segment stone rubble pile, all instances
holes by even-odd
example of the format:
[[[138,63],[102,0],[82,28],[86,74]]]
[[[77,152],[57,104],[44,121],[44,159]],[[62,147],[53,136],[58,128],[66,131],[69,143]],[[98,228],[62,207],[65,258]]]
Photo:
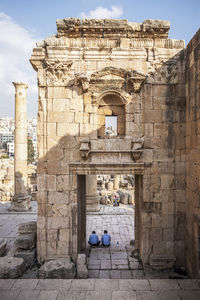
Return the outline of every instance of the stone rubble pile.
[[[10,278],[8,279],[16,278],[20,276],[23,274],[26,268],[26,265],[23,259],[18,257],[10,257],[6,256],[4,257],[0,257],[0,278],[3,279]]]
[[[75,265],[71,260],[69,256],[68,257],[62,258],[57,259],[46,262],[40,267],[39,272],[39,278],[45,279],[49,278],[56,279],[71,279],[75,278],[76,274],[76,270]]]

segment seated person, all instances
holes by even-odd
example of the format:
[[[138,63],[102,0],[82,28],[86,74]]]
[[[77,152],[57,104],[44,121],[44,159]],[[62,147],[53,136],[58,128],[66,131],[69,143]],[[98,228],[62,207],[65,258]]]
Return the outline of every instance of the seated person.
[[[110,246],[111,237],[108,233],[107,230],[104,230],[104,233],[101,238],[101,242],[103,246],[108,246],[106,247]]]
[[[92,246],[98,246],[100,242],[98,236],[95,231],[92,231],[92,233],[89,237],[89,239],[88,243]]]

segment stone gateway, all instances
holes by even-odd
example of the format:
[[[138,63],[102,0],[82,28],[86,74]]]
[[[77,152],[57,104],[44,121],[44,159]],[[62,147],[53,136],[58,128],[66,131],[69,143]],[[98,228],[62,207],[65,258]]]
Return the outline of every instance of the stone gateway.
[[[94,20],[64,19],[57,21],[57,34],[47,38],[34,47],[30,62],[38,75],[38,156],[38,191],[37,251],[39,261],[72,257],[75,261],[79,253],[85,250],[85,232],[86,206],[87,200],[94,211],[98,209],[98,200],[94,186],[86,190],[86,175],[90,175],[105,174],[131,174],[135,176],[135,245],[143,262],[157,269],[187,266],[191,276],[199,277],[200,263],[199,255],[200,247],[200,220],[199,199],[199,163],[200,159],[199,148],[200,135],[199,110],[199,88],[200,32],[197,33],[185,50],[184,41],[169,39],[170,22],[161,20],[146,20],[142,23],[133,23],[126,20]],[[115,131],[111,134],[106,125],[110,116],[116,123]]]

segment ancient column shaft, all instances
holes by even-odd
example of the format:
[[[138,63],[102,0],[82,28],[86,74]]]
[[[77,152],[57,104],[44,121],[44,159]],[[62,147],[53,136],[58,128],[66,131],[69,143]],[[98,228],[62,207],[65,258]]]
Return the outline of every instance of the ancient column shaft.
[[[28,85],[20,82],[13,82],[15,89],[15,144],[14,167],[15,189],[15,194],[12,200],[10,210],[21,211],[25,211],[30,209],[30,197],[27,192],[27,133],[27,111],[26,98]]]
[[[113,181],[114,187],[114,189],[117,190],[119,189],[119,187],[120,175],[115,175],[114,178],[114,183]]]
[[[100,198],[97,193],[97,180],[96,175],[87,175],[86,178],[86,210],[89,211],[99,211],[100,207]]]

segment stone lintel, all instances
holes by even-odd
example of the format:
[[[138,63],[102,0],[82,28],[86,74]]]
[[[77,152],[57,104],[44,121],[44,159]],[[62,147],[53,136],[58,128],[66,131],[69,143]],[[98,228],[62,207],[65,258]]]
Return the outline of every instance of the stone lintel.
[[[96,174],[124,174],[135,174],[142,175],[145,167],[149,167],[150,165],[142,163],[121,163],[117,164],[101,163],[96,164],[94,163],[82,163],[79,162],[75,163],[71,163],[70,166],[71,173],[83,175]]]

